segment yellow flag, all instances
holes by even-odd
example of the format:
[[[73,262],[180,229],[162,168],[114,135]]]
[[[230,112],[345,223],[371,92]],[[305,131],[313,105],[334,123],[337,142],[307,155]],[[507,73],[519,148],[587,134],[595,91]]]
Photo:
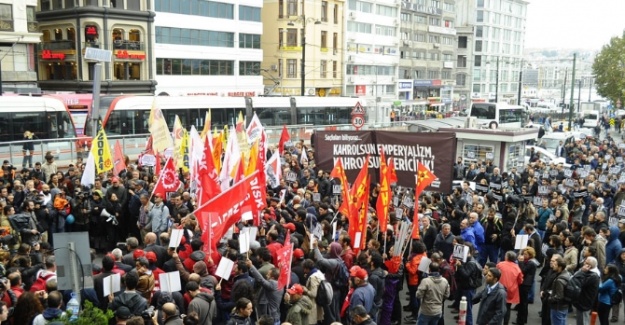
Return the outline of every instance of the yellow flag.
[[[258,140],[253,143],[253,144],[250,151],[249,163],[247,165],[245,176],[249,176],[250,175],[255,171],[257,167],[258,155],[259,146],[259,142]]]
[[[178,162],[177,164],[177,168],[182,168],[184,173],[189,171],[190,159],[190,139],[189,132],[183,129],[183,134],[181,142],[179,154],[181,158]]]
[[[215,126],[213,137],[212,153],[213,157],[214,164],[216,172],[219,174],[221,170],[221,155],[223,150],[223,146],[222,137],[221,133],[217,131],[217,129]]]
[[[211,126],[211,110],[209,107],[209,109],[206,113],[205,117],[205,121],[203,129],[201,133],[201,139],[205,139],[207,134],[210,134]]]
[[[235,129],[237,142],[239,146],[239,149],[241,153],[241,160],[243,163],[243,171],[247,170],[248,160],[250,156],[250,146],[248,140],[247,133],[245,127],[245,122],[241,111],[239,113]]]
[[[94,158],[96,170],[96,175],[113,169],[114,166],[109,144],[104,130],[100,125],[100,129],[97,134],[92,143],[91,153]]]
[[[178,115],[176,115],[175,118],[173,129],[174,150],[173,153],[174,161],[176,166],[181,167],[182,153],[181,147],[185,130],[184,129],[181,123],[181,121]]]
[[[154,150],[158,153],[162,153],[167,149],[173,147],[173,140],[165,119],[160,108],[157,107],[155,99],[152,105],[148,122],[149,122],[149,130],[152,136],[153,140],[153,146]]]

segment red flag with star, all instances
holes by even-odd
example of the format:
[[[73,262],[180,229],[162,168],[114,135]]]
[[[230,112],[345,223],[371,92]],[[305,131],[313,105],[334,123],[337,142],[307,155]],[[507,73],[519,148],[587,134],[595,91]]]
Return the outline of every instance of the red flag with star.
[[[349,186],[347,181],[347,177],[342,163],[342,159],[339,157],[335,164],[333,169],[330,174],[330,177],[334,178],[338,178],[341,184],[341,192],[343,200],[343,205],[339,208],[339,212],[346,216],[349,215],[349,206],[351,203],[351,196],[349,190]]]
[[[382,148],[380,155],[380,186],[381,188],[377,198],[376,205],[376,211],[379,222],[380,232],[385,233],[386,231],[388,219],[388,211],[390,203],[391,198],[390,179],[390,169],[387,164],[385,154]]]
[[[414,202],[415,206],[414,208],[413,225],[412,238],[416,239],[420,238],[419,229],[419,222],[418,209],[419,199],[420,193],[434,181],[438,178],[424,165],[420,162],[418,162],[418,169],[415,178],[416,182],[415,187],[415,198]]]
[[[174,192],[178,190],[181,184],[181,182],[179,178],[173,162],[172,158],[169,158],[166,163],[160,174],[157,182],[154,188],[152,195],[161,194],[164,199],[167,192]],[[159,164],[161,163],[157,161]]]
[[[369,204],[369,189],[370,181],[368,169],[369,156],[367,156],[363,166],[352,186],[350,191],[351,205],[348,201],[344,201],[343,204],[348,206],[350,212],[348,215],[349,224],[348,233],[352,241],[353,245],[352,249],[357,253],[358,249],[362,249],[362,243],[365,239],[366,233],[367,222],[366,218]]]

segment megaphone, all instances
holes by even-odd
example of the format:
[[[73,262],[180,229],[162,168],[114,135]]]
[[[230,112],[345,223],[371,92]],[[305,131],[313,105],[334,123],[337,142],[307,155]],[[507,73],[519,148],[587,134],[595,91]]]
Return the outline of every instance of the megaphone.
[[[103,209],[100,216],[102,217],[106,217],[107,218],[111,217],[111,214],[107,211],[105,210],[107,209]]]

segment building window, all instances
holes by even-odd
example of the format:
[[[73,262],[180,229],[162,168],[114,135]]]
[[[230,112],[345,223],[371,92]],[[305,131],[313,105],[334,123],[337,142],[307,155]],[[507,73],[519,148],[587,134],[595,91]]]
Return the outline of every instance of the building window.
[[[458,48],[465,49],[467,48],[467,44],[468,40],[466,36],[460,36],[458,39]]]
[[[297,76],[297,60],[295,59],[287,59],[287,78],[296,78]]]
[[[54,35],[55,41],[62,41],[63,39],[63,33],[61,28],[58,28],[54,29]]]
[[[326,1],[322,1],[321,8],[321,21],[323,22],[327,22],[328,20],[328,2]]]
[[[395,18],[397,14],[397,8],[383,5],[377,5],[376,10],[378,15],[381,15],[389,17]]]
[[[326,78],[327,76],[327,61],[325,60],[321,60],[320,65],[320,78]]]
[[[428,70],[428,79],[438,79],[439,77],[439,71],[437,70]]]
[[[208,16],[215,18],[234,19],[234,5],[232,4],[216,2],[208,1]]]
[[[278,5],[278,18],[283,18],[284,16],[284,0],[279,0]]]
[[[223,32],[204,30],[172,28],[168,27],[160,27],[156,26],[156,33],[155,42],[165,44],[194,45],[224,47],[234,47],[234,33],[228,32]]]
[[[456,74],[456,85],[459,86],[465,86],[466,84],[466,74]]]
[[[168,75],[234,75],[234,61],[220,60],[183,59],[169,59],[157,58],[156,62],[157,64],[157,74]]]
[[[476,37],[483,37],[483,26],[476,26]]]
[[[278,76],[281,77],[283,76],[283,61],[282,59],[278,59]]]
[[[257,7],[253,7],[240,5],[239,8],[239,20],[245,21],[249,21],[260,22],[261,20],[261,9]]]
[[[282,48],[284,44],[284,29],[280,28],[278,31],[279,33],[278,42],[279,48]]]
[[[287,16],[297,16],[298,14],[298,1],[296,0],[287,0]]]
[[[481,65],[481,55],[476,55],[474,58],[474,66],[476,67],[480,67]]]
[[[441,24],[441,22],[439,18],[434,17],[430,17],[429,20],[429,25],[432,26],[440,26]]]
[[[327,49],[327,31],[321,31],[321,48],[323,49]]]
[[[451,75],[452,75],[451,71],[448,71],[445,70],[441,71],[441,79],[451,79]]]
[[[334,6],[333,15],[333,20],[334,24],[338,24],[339,22],[339,6],[335,4]]]
[[[43,13],[43,11],[47,11],[51,10],[51,0],[41,0],[40,3],[40,9]]]
[[[126,0],[126,10],[130,10],[139,11],[141,10],[141,0]]]
[[[481,52],[482,50],[482,41],[480,40],[476,40],[475,43],[475,47],[474,51],[477,52]]]
[[[260,35],[256,34],[245,34],[241,33],[243,34],[239,34],[239,48],[243,48],[260,49]]]
[[[456,67],[459,68],[466,68],[467,66],[467,56],[465,55],[459,55],[457,56],[457,60]]]
[[[240,61],[239,64],[239,75],[244,76],[256,76],[260,75],[260,62]]]
[[[73,0],[65,0],[64,8],[66,9],[73,8],[76,6],[75,1]]]
[[[479,10],[477,11],[476,22],[484,22],[484,14],[483,10]]]
[[[288,29],[287,30],[287,46],[289,47],[293,47],[297,46],[297,38],[298,30],[294,28],[290,28]]]
[[[338,61],[333,61],[333,78],[337,78],[338,72]]]
[[[117,80],[140,80],[141,70],[141,63],[125,62],[116,62],[114,66],[114,78]]]
[[[14,29],[13,17],[12,12],[12,5],[8,4],[0,4],[0,30],[7,31],[13,31]]]
[[[76,65],[71,62],[50,62],[42,69],[44,75],[42,80],[76,80],[77,72]]]
[[[333,33],[333,48],[334,54],[336,54],[338,47],[338,33]]]

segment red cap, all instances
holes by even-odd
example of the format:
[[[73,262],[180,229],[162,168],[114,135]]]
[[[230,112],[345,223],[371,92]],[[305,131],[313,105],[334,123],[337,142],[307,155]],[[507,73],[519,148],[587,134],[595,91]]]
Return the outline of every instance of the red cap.
[[[160,198],[163,199],[163,195],[161,193],[158,193],[154,194],[155,199],[156,198]]]
[[[137,260],[138,258],[145,257],[145,253],[144,251],[140,249],[135,249],[133,253],[133,259]]]
[[[296,228],[296,226],[292,223],[288,223],[284,225],[284,228],[290,230],[291,233],[295,232]]]
[[[353,266],[350,270],[350,276],[352,277],[356,277],[364,280],[365,279],[366,279],[368,275],[367,271],[359,266]]]
[[[119,182],[119,178],[116,176],[115,176],[111,178],[111,182]]]
[[[304,291],[303,287],[299,284],[295,284],[289,289],[287,289],[287,293],[290,295],[296,295],[294,294],[301,295],[305,292]]]
[[[304,257],[304,251],[302,249],[298,248],[296,249],[295,249],[293,253],[293,257],[296,259],[303,259]]]
[[[158,262],[157,261],[157,257],[155,253],[150,251],[145,254],[145,256],[149,262],[154,263]]]

